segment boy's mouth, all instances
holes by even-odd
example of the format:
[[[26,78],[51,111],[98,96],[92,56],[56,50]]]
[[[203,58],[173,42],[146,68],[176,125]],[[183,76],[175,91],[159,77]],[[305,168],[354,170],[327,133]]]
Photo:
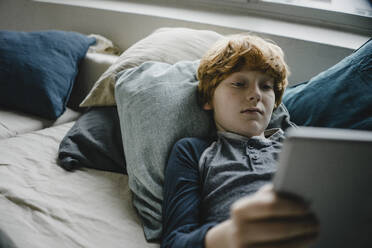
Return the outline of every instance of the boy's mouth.
[[[241,113],[258,113],[262,115],[263,113],[260,109],[255,107],[250,107],[252,108],[248,108],[241,111]]]

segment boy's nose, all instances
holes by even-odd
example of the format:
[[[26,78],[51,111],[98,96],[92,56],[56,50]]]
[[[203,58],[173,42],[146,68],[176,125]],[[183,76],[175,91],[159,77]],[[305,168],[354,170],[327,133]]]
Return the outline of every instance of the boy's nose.
[[[258,87],[249,87],[251,88],[247,89],[246,99],[249,101],[256,101],[258,102],[261,98],[261,93]]]

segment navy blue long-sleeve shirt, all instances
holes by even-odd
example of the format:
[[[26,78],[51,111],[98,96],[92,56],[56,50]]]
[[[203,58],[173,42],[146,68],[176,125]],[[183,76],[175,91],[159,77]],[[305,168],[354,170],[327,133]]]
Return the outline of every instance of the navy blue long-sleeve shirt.
[[[201,225],[200,207],[201,199],[201,191],[198,168],[198,162],[203,151],[210,145],[211,141],[195,138],[186,138],[177,142],[174,147],[169,158],[165,173],[164,195],[163,206],[163,235],[161,247],[203,247],[202,243],[205,235],[209,228],[217,223],[212,223]]]
[[[231,133],[218,133],[218,140],[195,138],[183,138],[175,144],[169,158],[165,173],[164,197],[163,206],[163,233],[161,247],[204,247],[204,239],[208,230],[229,217],[229,209],[232,203],[243,196],[253,193],[270,180],[275,170],[277,155],[280,151],[283,134],[282,130],[271,130],[269,140],[256,137],[250,138]]]

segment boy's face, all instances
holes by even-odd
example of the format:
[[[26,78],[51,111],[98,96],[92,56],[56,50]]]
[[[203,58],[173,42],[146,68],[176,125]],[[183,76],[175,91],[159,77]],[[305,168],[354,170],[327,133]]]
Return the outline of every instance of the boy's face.
[[[204,105],[204,110],[213,110],[215,123],[218,131],[228,131],[249,137],[256,136],[262,136],[269,123],[275,103],[274,82],[273,78],[259,71],[252,71],[244,69],[230,75],[219,84],[215,90],[212,102]]]

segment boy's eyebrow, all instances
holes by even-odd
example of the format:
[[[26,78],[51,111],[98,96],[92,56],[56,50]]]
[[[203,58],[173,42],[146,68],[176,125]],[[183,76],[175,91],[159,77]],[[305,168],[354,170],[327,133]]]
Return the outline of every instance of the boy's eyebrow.
[[[274,85],[274,79],[273,81],[270,77],[269,79],[263,79],[262,82],[265,83],[269,83]]]
[[[268,75],[265,75],[265,77],[263,77],[261,81],[265,82],[269,82],[269,81],[273,83],[274,83],[275,79],[274,81],[274,78]]]
[[[249,81],[249,78],[245,76],[243,75],[245,74],[235,74],[234,77],[235,75],[234,79],[237,80],[242,80]]]
[[[234,78],[233,77],[233,81],[236,80],[241,81],[245,81],[249,82],[250,80],[249,78],[244,76],[244,74],[236,74]],[[266,76],[265,74],[265,77],[261,78],[259,82],[269,82],[269,81],[274,84],[274,78],[270,76]]]

